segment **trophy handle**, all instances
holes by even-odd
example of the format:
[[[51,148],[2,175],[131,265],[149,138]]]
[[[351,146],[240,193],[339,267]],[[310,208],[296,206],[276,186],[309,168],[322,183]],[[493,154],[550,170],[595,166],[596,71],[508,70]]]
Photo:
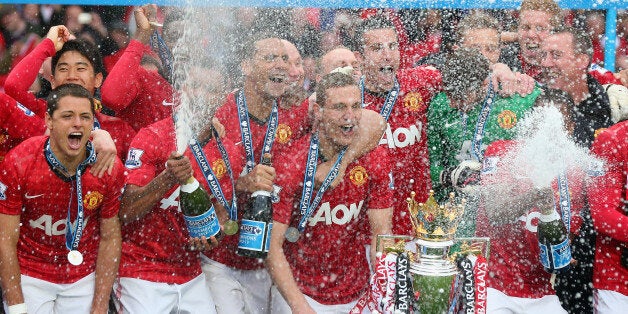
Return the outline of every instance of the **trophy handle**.
[[[454,241],[455,244],[471,243],[470,245],[473,247],[479,247],[483,255],[487,260],[489,259],[490,251],[490,238],[486,237],[462,237],[458,238],[455,238]]]
[[[388,234],[384,235],[377,235],[376,246],[376,252],[383,252],[387,248],[391,248],[392,250],[396,250],[400,242],[407,243],[413,240],[414,238],[413,236],[399,235],[393,235]],[[404,249],[405,245],[397,249]]]

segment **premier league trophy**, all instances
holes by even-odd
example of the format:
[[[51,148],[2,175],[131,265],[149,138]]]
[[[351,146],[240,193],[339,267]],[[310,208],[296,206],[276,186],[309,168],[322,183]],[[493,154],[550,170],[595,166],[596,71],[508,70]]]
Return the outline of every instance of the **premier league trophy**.
[[[453,192],[445,205],[439,205],[434,198],[434,192],[430,191],[429,197],[425,203],[419,203],[414,200],[416,193],[412,192],[411,197],[407,199],[409,211],[411,215],[412,224],[416,234],[416,249],[415,261],[410,264],[410,272],[413,278],[413,287],[419,296],[418,308],[421,313],[447,313],[453,298],[452,288],[458,274],[458,269],[450,257],[450,249],[454,242],[454,237],[458,224],[462,217],[466,201],[464,199],[459,203],[455,202]]]

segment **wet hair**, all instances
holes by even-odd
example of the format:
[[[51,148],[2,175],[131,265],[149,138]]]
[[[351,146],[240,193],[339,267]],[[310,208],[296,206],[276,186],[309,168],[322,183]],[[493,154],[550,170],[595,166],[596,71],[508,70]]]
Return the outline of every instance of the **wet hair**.
[[[355,79],[351,76],[343,73],[337,72],[333,72],[323,76],[323,77],[320,81],[316,86],[316,101],[320,106],[324,106],[327,98],[327,90],[331,88],[336,88],[350,86],[357,86]]]
[[[71,83],[63,84],[56,88],[51,91],[47,98],[47,112],[51,117],[58,108],[59,102],[63,97],[70,96],[87,99],[90,101],[90,105],[91,113],[95,115],[94,103],[94,99],[90,92],[86,89],[80,85]]]
[[[495,30],[499,35],[500,31],[500,25],[497,19],[485,13],[481,12],[476,12],[466,16],[458,23],[456,35],[456,41],[459,45],[463,41],[465,36],[467,32],[474,30],[481,29],[491,29]]]
[[[520,12],[525,11],[539,11],[547,13],[551,15],[552,17],[550,22],[553,27],[559,26],[562,19],[562,12],[558,4],[553,0],[523,0],[520,8]]]
[[[473,90],[482,88],[483,83],[490,73],[490,63],[488,59],[482,55],[478,49],[472,48],[460,48],[452,52],[442,70],[443,89],[447,94],[448,97],[458,100],[464,100],[468,93]]]
[[[364,34],[369,31],[383,29],[392,29],[396,33],[396,29],[393,23],[390,19],[385,16],[381,15],[376,15],[362,21],[360,25],[356,34],[356,45],[355,50],[361,53],[365,52],[364,51]]]
[[[102,57],[97,47],[93,44],[89,42],[82,39],[74,39],[76,40],[71,40],[65,43],[61,49],[52,57],[52,64],[51,62],[52,70],[52,74],[55,75],[56,67],[57,64],[62,55],[67,52],[74,51],[80,54],[84,57],[89,60],[94,70],[94,74],[103,73],[104,75],[104,68],[103,64]]]
[[[584,54],[588,56],[589,60],[591,60],[593,53],[593,45],[591,39],[589,35],[586,31],[581,29],[568,26],[561,26],[554,29],[552,33],[555,34],[567,33],[572,35],[573,41],[573,48],[576,54]]]

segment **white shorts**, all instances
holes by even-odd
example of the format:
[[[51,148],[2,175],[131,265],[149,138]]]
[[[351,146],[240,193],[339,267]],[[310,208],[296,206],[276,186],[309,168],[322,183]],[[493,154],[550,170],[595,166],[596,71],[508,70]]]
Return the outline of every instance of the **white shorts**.
[[[316,313],[321,314],[334,314],[349,313],[356,305],[358,300],[353,301],[345,304],[327,305],[322,304],[318,302],[306,295],[304,295],[306,300],[310,306]],[[281,294],[278,289],[274,284],[271,288],[271,313],[276,314],[292,314],[290,307]]]
[[[216,313],[215,307],[212,296],[206,286],[204,273],[184,284],[171,284],[147,281],[134,278],[122,277],[114,284],[114,288],[115,294],[118,300],[119,313],[136,313],[140,314],[149,313]]]
[[[567,313],[561,306],[558,297],[555,295],[547,295],[541,298],[522,298],[509,296],[493,288],[488,288],[487,299],[487,313],[496,314],[511,314],[509,313],[526,314],[550,313],[554,314]]]
[[[95,281],[95,275],[92,273],[71,284],[57,284],[25,275],[21,275],[21,285],[24,298],[29,313],[86,313],[91,307],[94,293]],[[5,302],[5,312],[9,313]]]
[[[622,294],[618,292],[608,290],[594,289],[594,301],[595,313],[601,314],[605,314],[626,313],[628,306],[628,296]]]
[[[256,314],[269,313],[271,279],[266,269],[248,270],[241,270],[233,268],[212,260],[202,254],[201,260],[202,269],[205,275],[208,287],[215,301],[217,313],[223,314],[242,313],[254,313]]]

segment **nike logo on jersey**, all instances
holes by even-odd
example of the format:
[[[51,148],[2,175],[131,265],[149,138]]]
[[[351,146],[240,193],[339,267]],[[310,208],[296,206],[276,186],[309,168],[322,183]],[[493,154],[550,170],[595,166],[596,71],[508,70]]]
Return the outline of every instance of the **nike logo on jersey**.
[[[165,100],[163,100],[162,103],[163,106],[174,106],[174,103],[173,102],[169,102]]]
[[[387,128],[382,138],[379,143],[381,145],[386,145],[390,148],[402,148],[413,145],[421,141],[421,133],[422,123],[417,121],[417,125],[410,125],[409,128],[400,127],[395,129],[394,132],[391,128],[390,124],[387,124]]]
[[[445,123],[444,126],[445,128],[449,128],[453,126],[458,124],[458,122],[453,122],[449,123]]]
[[[40,197],[44,195],[44,194],[29,195],[27,192],[24,196],[27,199],[32,199]]]
[[[309,226],[314,226],[320,222],[324,223],[327,225],[331,225],[332,223],[338,225],[344,225],[352,220],[357,219],[364,202],[362,199],[358,204],[353,203],[348,206],[340,204],[331,209],[329,202],[323,203],[318,209],[314,216],[309,219]]]

